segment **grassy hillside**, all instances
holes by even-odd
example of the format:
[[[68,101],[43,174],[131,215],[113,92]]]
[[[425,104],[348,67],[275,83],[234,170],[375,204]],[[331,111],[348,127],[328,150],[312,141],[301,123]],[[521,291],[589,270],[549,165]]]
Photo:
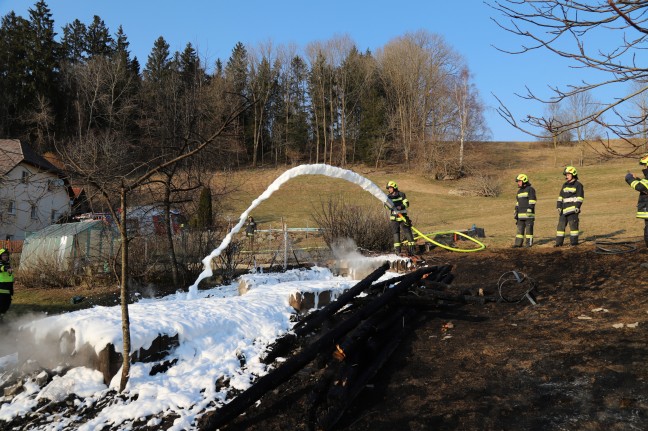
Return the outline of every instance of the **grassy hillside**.
[[[635,218],[636,193],[623,180],[628,170],[640,175],[638,157],[627,159],[606,159],[590,149],[582,150],[576,147],[559,148],[557,153],[541,143],[484,143],[467,149],[468,164],[475,170],[492,177],[494,183],[500,183],[502,192],[498,197],[459,196],[457,190],[467,187],[474,179],[468,178],[456,181],[436,181],[419,172],[411,172],[397,166],[377,170],[366,166],[353,166],[348,168],[366,177],[382,188],[388,180],[395,180],[411,201],[411,215],[415,226],[425,232],[468,228],[474,224],[484,228],[487,236],[485,244],[490,247],[501,247],[511,245],[515,234],[515,222],[513,215],[517,187],[514,179],[518,173],[526,173],[537,192],[538,198],[535,234],[537,245],[549,244],[555,236],[557,220],[555,205],[559,190],[564,180],[562,172],[564,166],[571,164],[577,167],[580,181],[585,185],[585,199],[581,221],[582,240],[593,241],[598,237],[635,238],[642,234],[643,222]],[[289,181],[253,212],[261,228],[279,227],[282,219],[291,227],[315,226],[311,216],[316,208],[331,197],[343,195],[351,203],[372,206],[377,211],[384,211],[379,201],[356,185],[341,180],[318,176],[302,176]],[[285,169],[246,171],[229,174],[225,180],[239,188],[235,198],[222,203],[224,214],[234,220],[280,175],[289,168]],[[582,156],[583,166],[578,164]]]

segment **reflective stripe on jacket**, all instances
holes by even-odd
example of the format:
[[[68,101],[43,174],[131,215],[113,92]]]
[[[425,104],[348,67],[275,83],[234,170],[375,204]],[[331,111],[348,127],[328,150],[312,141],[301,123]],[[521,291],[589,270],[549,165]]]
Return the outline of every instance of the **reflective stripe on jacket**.
[[[390,216],[390,220],[399,220],[398,214],[405,215],[407,214],[407,209],[409,206],[409,202],[404,193],[394,189],[394,192],[387,195],[394,205]]]
[[[584,189],[582,184],[577,179],[572,182],[565,182],[562,187],[557,201],[557,208],[561,209],[563,215],[575,213],[578,207],[579,210],[584,200]]]
[[[635,177],[630,173],[628,173],[625,178],[625,180],[632,188],[640,193],[637,205],[637,210],[636,217],[643,219],[648,219],[648,178],[640,179]],[[643,170],[645,176],[648,176],[648,168]]]
[[[515,210],[519,219],[535,219],[536,190],[528,183],[519,189],[516,197],[516,203]]]

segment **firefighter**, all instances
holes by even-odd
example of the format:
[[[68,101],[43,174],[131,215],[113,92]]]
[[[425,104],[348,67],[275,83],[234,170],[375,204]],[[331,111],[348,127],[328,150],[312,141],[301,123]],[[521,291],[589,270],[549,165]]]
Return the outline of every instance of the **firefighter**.
[[[576,168],[572,166],[567,166],[563,171],[566,181],[562,186],[557,201],[557,210],[559,217],[556,236],[555,247],[559,247],[563,245],[566,226],[569,225],[570,233],[570,245],[574,246],[578,245],[579,229],[579,216],[584,198],[584,190],[583,186],[578,180],[578,176]]]
[[[642,171],[644,178],[642,179],[636,176],[632,173],[628,173],[625,177],[625,181],[635,190],[640,193],[639,194],[636,217],[644,220],[645,223],[644,228],[644,240],[648,248],[648,154],[646,154],[640,158],[639,164],[642,166]]]
[[[10,255],[8,250],[1,248],[0,251],[0,320],[3,314],[7,312],[11,304],[14,291],[13,287],[14,281],[13,269],[12,269],[10,261]]]
[[[394,249],[397,254],[401,254],[401,245],[405,245],[410,256],[414,254],[414,241],[411,226],[411,222],[408,213],[409,202],[404,193],[398,190],[397,184],[393,181],[389,181],[386,187],[388,191],[388,198],[393,202],[393,207],[386,206],[390,211],[390,219],[394,243]],[[400,232],[402,228],[406,240],[401,244],[401,237]]]
[[[516,178],[518,189],[514,216],[517,226],[517,231],[515,241],[513,247],[531,247],[533,243],[533,229],[535,217],[536,191],[532,186],[526,174],[521,173]]]

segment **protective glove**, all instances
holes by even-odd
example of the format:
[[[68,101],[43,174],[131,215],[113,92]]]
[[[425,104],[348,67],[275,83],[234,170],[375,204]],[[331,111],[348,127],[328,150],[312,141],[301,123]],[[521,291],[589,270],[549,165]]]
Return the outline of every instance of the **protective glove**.
[[[518,212],[516,211],[514,211],[514,219],[517,220],[518,220]]]
[[[575,212],[576,214],[580,213],[580,209],[579,208],[575,208]]]
[[[557,211],[560,216],[562,213],[562,209],[561,208],[557,208]]]
[[[533,212],[531,208],[528,208],[527,211],[527,213],[532,213]]]

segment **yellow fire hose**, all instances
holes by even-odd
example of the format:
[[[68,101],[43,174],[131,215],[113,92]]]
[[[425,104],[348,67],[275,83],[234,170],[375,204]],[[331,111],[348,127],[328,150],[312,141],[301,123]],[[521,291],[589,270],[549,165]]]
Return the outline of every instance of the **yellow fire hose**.
[[[461,232],[457,231],[446,231],[424,234],[413,226],[410,227],[415,234],[414,239],[415,240],[422,238],[431,243],[442,248],[455,252],[474,252],[482,250],[486,248],[485,244],[474,238]],[[431,236],[439,235],[444,234],[450,234],[450,233],[458,235],[463,237],[477,244],[479,248],[469,249],[461,249],[442,244],[438,242],[431,238]],[[407,220],[401,213],[397,213],[398,217],[401,221],[407,222]]]
[[[413,226],[411,228],[414,233],[415,233],[414,240],[421,238],[435,245],[448,250],[455,252],[474,252],[479,251],[485,249],[486,245],[481,242],[475,238],[458,231],[446,231],[424,234]],[[461,249],[445,245],[434,240],[430,237],[433,236],[443,234],[450,234],[452,233],[461,236],[477,244],[479,248],[469,249]]]

